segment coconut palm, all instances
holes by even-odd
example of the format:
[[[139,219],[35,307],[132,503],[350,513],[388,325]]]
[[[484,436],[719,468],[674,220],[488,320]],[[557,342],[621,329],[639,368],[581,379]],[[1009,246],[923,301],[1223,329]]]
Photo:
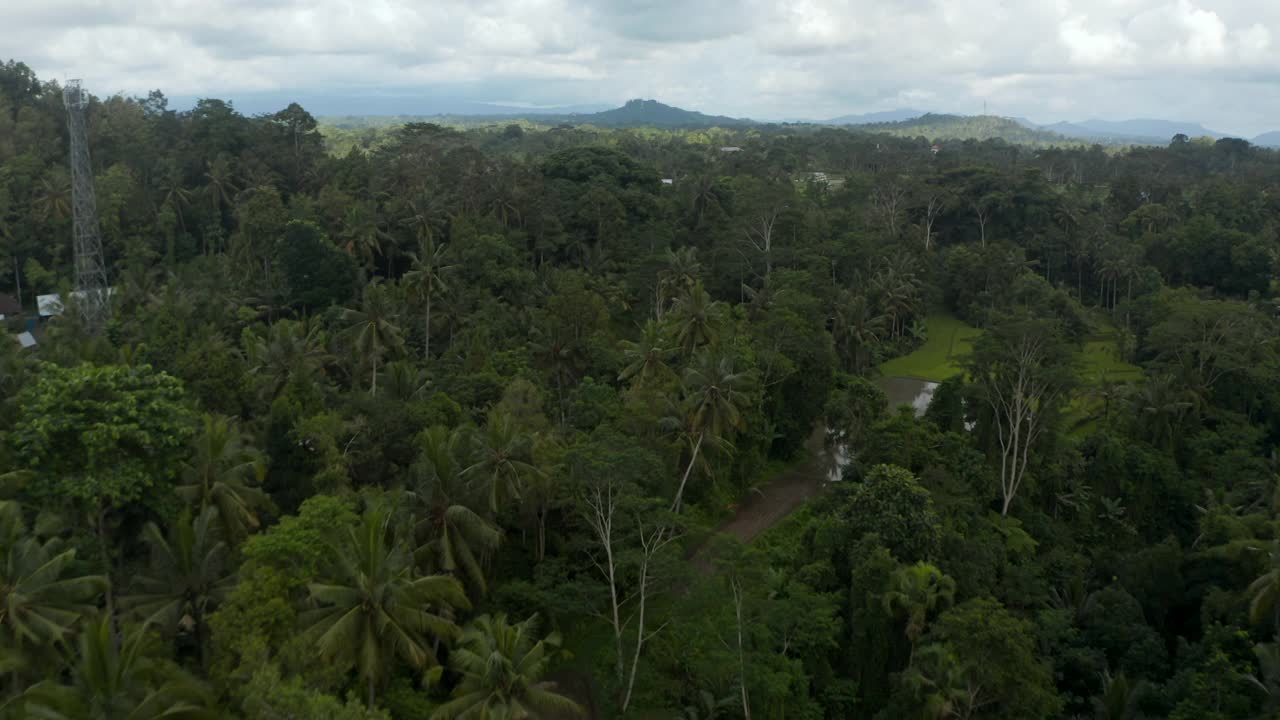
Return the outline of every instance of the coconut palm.
[[[672,377],[673,373],[667,363],[674,350],[669,344],[657,322],[650,320],[643,327],[641,337],[638,341],[621,341],[620,346],[623,353],[625,365],[618,377],[619,381],[631,380],[633,385],[644,386],[652,382]]]
[[[1102,694],[1092,700],[1098,720],[1132,720],[1141,716],[1139,705],[1148,688],[1143,680],[1135,682],[1128,679],[1123,671],[1113,676],[1108,671],[1102,674]]]
[[[105,590],[106,582],[103,576],[74,574],[76,549],[65,548],[59,539],[42,540],[32,535],[23,520],[21,510],[15,501],[2,501],[0,505],[0,640],[0,646],[13,652],[12,657],[18,658],[30,651],[44,651],[64,642],[83,616],[93,611],[95,598]]]
[[[366,270],[372,270],[378,257],[383,255],[382,240],[391,238],[380,226],[376,207],[373,202],[356,203],[349,208],[343,219],[343,227],[341,235],[345,242],[345,249],[349,255],[360,257]]]
[[[548,670],[560,640],[557,632],[539,638],[536,617],[514,624],[509,623],[505,614],[483,615],[475,619],[464,632],[460,645],[449,655],[450,668],[462,677],[452,693],[450,700],[436,709],[430,720],[538,720],[583,714],[582,708],[566,696],[557,693],[554,682],[541,680]]]
[[[1275,625],[1276,629],[1280,631],[1280,543],[1272,543],[1268,551],[1268,569],[1248,586],[1248,592],[1250,599],[1250,614],[1252,622],[1259,623],[1271,620]]]
[[[435,425],[422,434],[420,458],[413,468],[416,484],[408,495],[416,520],[415,530],[418,538],[425,543],[419,552],[432,558],[435,567],[451,575],[465,579],[481,594],[487,592],[483,563],[484,557],[498,548],[502,537],[501,531],[473,508],[471,501],[475,495],[464,481],[459,456],[465,449],[465,436],[462,432]]]
[[[683,475],[672,505],[673,513],[681,509],[683,493],[703,445],[710,444],[732,447],[728,437],[729,433],[743,426],[740,408],[746,399],[746,393],[753,383],[751,371],[741,372],[736,370],[733,356],[704,350],[695,357],[691,366],[686,369],[683,381],[686,413],[685,431],[691,445],[689,462]]]
[[[402,282],[407,291],[410,300],[424,306],[424,359],[430,359],[431,317],[432,299],[436,293],[448,292],[447,277],[456,269],[456,265],[447,264],[445,252],[447,247],[445,243],[436,244],[428,234],[424,233],[418,252],[411,255],[412,269],[404,275]]]
[[[299,618],[322,659],[355,666],[366,686],[368,707],[374,707],[377,689],[387,679],[396,656],[417,672],[432,675],[439,666],[435,646],[439,640],[454,640],[461,631],[448,617],[452,609],[470,607],[462,587],[456,579],[445,575],[419,575],[416,570],[413,547],[407,536],[392,523],[392,514],[381,508],[367,509],[358,524],[347,528],[331,546],[328,565],[322,572],[321,581],[308,585],[313,608]]]
[[[719,303],[713,302],[699,280],[677,297],[672,314],[676,343],[686,355],[691,355],[699,347],[712,343],[718,337]]]
[[[873,350],[882,342],[888,317],[875,312],[864,294],[845,291],[842,295],[834,313],[833,330],[834,339],[847,368],[855,373],[861,373],[868,367],[873,357]]]
[[[495,410],[489,413],[484,429],[473,435],[472,450],[475,461],[463,471],[463,475],[488,498],[490,512],[497,513],[502,502],[521,498],[522,476],[536,475],[540,471],[532,465],[532,443],[530,438],[518,431],[511,419],[505,412]]]
[[[900,567],[891,575],[888,588],[881,597],[885,611],[894,617],[904,617],[906,621],[904,632],[913,652],[926,629],[929,615],[945,610],[953,604],[956,586],[955,581],[931,564],[920,562],[913,565]]]
[[[697,249],[691,245],[674,250],[668,249],[663,258],[663,268],[659,271],[658,288],[658,296],[656,300],[656,315],[660,320],[670,300],[694,285],[702,271],[701,263],[697,258]]]
[[[237,543],[259,526],[258,510],[270,504],[269,497],[260,489],[266,465],[259,453],[247,443],[247,439],[234,420],[226,417],[206,414],[202,417],[201,432],[194,438],[192,458],[184,463],[182,480],[176,489],[180,498],[201,509],[216,508],[218,522],[228,543]]]
[[[378,284],[371,284],[366,287],[360,308],[344,310],[343,316],[356,351],[372,365],[370,394],[376,394],[377,388],[378,364],[383,355],[398,351],[402,345],[402,332],[397,324],[398,314],[388,289]]]
[[[225,155],[220,155],[213,160],[206,162],[206,170],[204,177],[206,181],[205,194],[208,198],[215,217],[220,217],[223,206],[230,204],[232,198],[237,191],[230,159]]]
[[[80,720],[86,718],[98,720],[212,720],[223,716],[215,710],[214,697],[204,685],[162,657],[156,638],[141,627],[127,629],[122,636],[116,636],[110,616],[104,615],[81,632],[74,664],[65,683],[44,682],[29,690],[24,698],[26,717],[36,717],[48,720]]]
[[[33,206],[42,220],[46,221],[63,222],[71,215],[71,190],[70,179],[66,171],[60,167],[55,167],[39,181],[33,202]]]
[[[249,335],[246,344],[250,373],[261,378],[260,387],[263,395],[269,400],[274,399],[281,389],[292,380],[305,386],[320,372],[329,356],[325,349],[325,335],[319,324],[284,319],[271,324],[264,335]]]
[[[132,610],[146,625],[154,625],[167,635],[189,634],[201,651],[202,660],[207,660],[208,616],[234,584],[234,574],[229,564],[227,543],[217,537],[217,508],[208,505],[195,517],[189,508],[174,522],[166,536],[155,523],[147,523],[142,538],[151,550],[150,568],[134,577],[136,592],[121,599],[122,608]]]
[[[185,230],[185,222],[183,212],[183,208],[191,204],[192,193],[184,187],[181,169],[173,162],[163,164],[163,169],[158,174],[156,190],[160,198],[160,206],[168,206],[173,209],[180,226]]]

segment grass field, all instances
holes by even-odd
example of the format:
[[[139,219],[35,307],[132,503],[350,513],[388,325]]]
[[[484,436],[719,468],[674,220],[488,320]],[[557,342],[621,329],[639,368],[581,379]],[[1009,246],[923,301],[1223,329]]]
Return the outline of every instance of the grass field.
[[[1137,383],[1143,378],[1142,368],[1120,360],[1116,331],[1107,318],[1100,316],[1094,318],[1096,333],[1085,342],[1076,359],[1080,383],[1065,408],[1068,426],[1076,433],[1087,432],[1103,414],[1104,402],[1096,391],[1109,383]],[[961,364],[972,348],[973,340],[983,332],[950,314],[937,313],[927,316],[928,340],[912,353],[883,363],[878,369],[884,377],[904,377],[935,382],[942,382],[963,372]]]
[[[953,315],[942,313],[928,315],[926,322],[928,337],[924,344],[908,355],[893,359],[879,366],[881,374],[887,377],[906,377],[935,382],[941,382],[961,373],[963,358],[971,351],[973,339],[981,334],[980,330],[969,325]]]

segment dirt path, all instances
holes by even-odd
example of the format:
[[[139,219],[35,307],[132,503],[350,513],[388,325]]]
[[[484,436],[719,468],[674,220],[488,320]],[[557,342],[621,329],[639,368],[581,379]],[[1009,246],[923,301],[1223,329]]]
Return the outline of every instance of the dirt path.
[[[805,445],[806,458],[762,485],[752,489],[747,499],[740,504],[734,516],[716,528],[715,535],[730,535],[746,545],[762,533],[777,524],[809,500],[821,494],[832,469],[832,458],[825,446],[825,428],[819,423]],[[710,541],[703,543],[694,553],[692,562],[704,574],[714,570],[706,553]]]

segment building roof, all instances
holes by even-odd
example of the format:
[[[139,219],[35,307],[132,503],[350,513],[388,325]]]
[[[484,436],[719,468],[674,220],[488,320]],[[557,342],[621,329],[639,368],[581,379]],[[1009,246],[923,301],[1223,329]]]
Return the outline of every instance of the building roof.
[[[22,309],[17,300],[10,295],[4,293],[0,293],[0,315],[15,315],[20,314]]]

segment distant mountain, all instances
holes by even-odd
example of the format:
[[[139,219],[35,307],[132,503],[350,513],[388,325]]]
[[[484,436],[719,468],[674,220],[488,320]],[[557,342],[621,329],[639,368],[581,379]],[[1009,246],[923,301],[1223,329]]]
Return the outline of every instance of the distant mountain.
[[[837,125],[859,125],[906,121],[920,117],[927,114],[923,111],[911,109],[894,109],[896,110],[883,111],[860,114],[849,114],[827,120],[822,124]]]
[[[970,116],[929,113],[917,118],[896,122],[861,125],[857,129],[872,132],[881,132],[904,137],[922,136],[934,142],[965,140],[980,140],[1002,139],[1006,142],[1042,146],[1061,145],[1069,140],[1059,134],[1041,129],[1028,127],[1013,119],[995,116]]]
[[[1041,126],[1042,129],[1053,131],[1068,137],[1082,138],[1102,142],[1123,142],[1165,145],[1176,135],[1181,134],[1191,137],[1210,137],[1218,139],[1226,136],[1222,133],[1211,130],[1198,123],[1192,123],[1153,119],[1136,119],[1121,121],[1109,121],[1097,119],[1091,119],[1080,122],[1062,122]]]
[[[1280,149],[1280,131],[1273,131],[1258,136],[1251,141],[1254,145],[1265,147]]]
[[[546,107],[522,107],[414,92],[387,92],[352,95],[312,91],[272,91],[234,94],[228,98],[237,110],[246,115],[276,113],[295,101],[315,117],[398,116],[420,118],[442,115],[533,117],[548,115],[588,114],[610,109],[609,105],[599,104]],[[179,110],[189,109],[195,105],[197,97],[177,96],[170,99],[170,107]]]
[[[729,127],[751,125],[754,121],[723,116],[712,116],[667,105],[655,100],[632,99],[620,108],[589,114],[577,115],[567,119],[574,124],[588,124],[606,127],[635,127],[640,126],[678,128],[703,127]]]

